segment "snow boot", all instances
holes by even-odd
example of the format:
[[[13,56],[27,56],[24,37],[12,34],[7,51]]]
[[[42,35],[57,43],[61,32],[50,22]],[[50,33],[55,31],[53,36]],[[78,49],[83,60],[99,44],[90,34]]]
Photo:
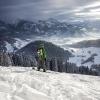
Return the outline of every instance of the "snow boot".
[[[46,72],[46,69],[43,69],[43,72]]]

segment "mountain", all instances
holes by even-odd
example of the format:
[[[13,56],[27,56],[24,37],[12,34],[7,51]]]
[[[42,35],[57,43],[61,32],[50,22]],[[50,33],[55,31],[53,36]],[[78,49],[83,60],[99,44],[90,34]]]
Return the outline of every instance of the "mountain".
[[[15,51],[19,49],[24,46],[32,41],[34,41],[40,37],[43,39],[45,37],[44,41],[45,39],[46,41],[46,38],[54,36],[63,37],[83,37],[81,36],[86,35],[86,30],[87,32],[88,28],[84,28],[85,26],[86,25],[71,24],[70,22],[70,24],[66,22],[61,22],[51,18],[47,20],[40,20],[36,22],[29,21],[23,20],[19,20],[15,23],[8,23],[1,21],[0,22],[0,51],[4,50],[4,51],[8,52],[11,51],[9,52]],[[23,44],[24,42],[24,45]]]
[[[76,63],[77,66],[83,66],[81,65],[91,67],[91,65],[95,64],[99,65],[100,63],[100,39],[95,39],[97,40],[87,40],[71,44],[72,45],[66,45],[63,47],[67,48],[65,49],[71,52],[74,56],[69,58],[69,62],[74,63]]]
[[[60,22],[56,20],[51,18],[52,19],[44,20],[46,21],[40,20],[36,22],[33,22],[24,20],[20,20],[14,24],[8,24],[1,21],[0,22],[0,35],[3,35],[3,37],[6,33],[6,35],[10,35],[14,37],[17,36],[15,37],[20,37],[21,34],[22,36],[23,37],[33,35],[40,35],[38,36],[43,35],[55,35],[53,34],[58,35],[62,34],[65,35],[69,37],[70,36],[74,36],[78,35],[80,36],[85,32],[81,29],[83,29],[83,27],[78,27],[80,26],[70,24],[65,22]],[[3,32],[4,34],[4,35],[2,34]]]
[[[27,40],[23,39],[15,38],[8,36],[4,36],[6,37],[0,37],[0,51],[9,52],[14,52],[20,49],[32,41],[32,40],[25,39]]]
[[[68,51],[61,48],[49,42],[43,41],[34,41],[36,42],[32,42],[27,45],[16,52],[17,53],[24,53],[26,55],[33,55],[34,56],[35,55],[36,57],[37,53],[37,48],[38,48],[40,44],[44,44],[45,48],[47,52],[47,58],[55,58],[53,57],[64,58],[65,59],[66,57],[66,59],[70,57],[71,56],[73,55]]]
[[[11,48],[16,51],[17,50],[24,46],[32,41],[34,41],[38,39],[39,41],[40,37],[44,40],[46,40],[46,38],[55,36],[56,37],[68,38],[70,37],[74,38],[75,37],[80,37],[80,38],[84,36],[87,36],[88,34],[88,30],[90,33],[90,31],[94,32],[93,29],[93,27],[90,27],[86,24],[88,23],[76,23],[72,24],[74,23],[61,22],[55,19],[49,18],[51,19],[45,20],[40,20],[36,22],[29,21],[25,20],[19,20],[14,23],[8,23],[1,21],[0,22],[0,50],[4,49],[4,50],[9,52]],[[10,48],[6,48],[8,47],[9,44],[10,46]],[[25,43],[24,44],[24,45],[21,44]]]
[[[69,51],[72,51],[72,55],[73,53],[74,57],[70,58],[70,62],[76,63],[78,66],[84,65],[85,66],[89,66],[89,67],[94,64],[95,64],[99,65],[100,63],[100,39],[95,39],[97,40],[87,40],[75,43],[71,45],[68,45],[70,49]]]
[[[94,61],[98,63],[96,63],[96,64],[100,64],[98,62],[99,58],[99,48],[97,47],[100,47],[100,39],[96,40],[88,40],[80,42],[70,45],[66,45],[66,41],[68,41],[68,42],[72,39],[76,37],[80,38],[84,35],[87,36],[88,32],[92,30],[94,32],[91,28],[92,27],[87,26],[87,23],[76,23],[72,24],[74,23],[61,22],[54,19],[50,19],[46,20],[40,20],[36,22],[28,21],[24,20],[20,20],[15,23],[6,23],[2,21],[0,21],[0,51],[11,52],[25,52],[25,53],[30,55],[33,54],[33,48],[35,48],[34,43],[34,41],[39,40],[41,40],[50,41],[56,44],[58,41],[59,43],[58,43],[61,47],[60,42],[63,46],[64,43],[66,49],[66,47],[67,47],[69,51],[70,52],[66,51],[68,53],[64,53],[66,52],[60,48],[57,47],[58,46],[54,46],[50,52],[50,48],[52,47],[51,43],[46,44],[47,52],[48,50],[49,58],[51,54],[51,56],[60,57],[60,56],[63,57],[69,56],[68,57],[72,54],[75,56],[74,60],[69,60],[72,62],[77,63],[79,62],[79,65],[81,65],[81,60],[80,62],[81,57],[78,58],[76,57],[79,56],[76,51],[74,51],[77,47],[80,53],[81,51],[81,56],[82,56],[83,49],[81,48],[85,48],[84,51],[84,52],[87,51],[87,53],[83,55],[88,55],[88,51],[90,51],[93,53],[90,55],[83,59],[86,61],[90,56],[91,58],[92,54],[97,53],[98,56],[94,58],[98,59]],[[48,37],[56,37],[49,40],[48,39]],[[73,48],[75,49],[70,51],[69,49],[71,48]],[[91,47],[94,47],[94,50],[91,49]],[[60,50],[58,52],[57,48]],[[75,60],[77,59],[80,61],[77,61]],[[68,38],[68,40],[64,39],[67,38]],[[50,47],[47,46],[48,45],[50,45]],[[59,37],[59,39],[56,38]],[[73,51],[75,52],[73,53],[72,51]],[[87,48],[90,47],[89,49]],[[56,52],[57,49],[57,53]],[[34,52],[36,52],[35,50]],[[59,40],[60,39],[62,40]]]

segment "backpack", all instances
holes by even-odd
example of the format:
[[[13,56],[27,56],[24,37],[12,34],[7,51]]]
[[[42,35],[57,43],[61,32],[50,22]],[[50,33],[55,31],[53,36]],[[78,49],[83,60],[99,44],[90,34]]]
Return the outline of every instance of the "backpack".
[[[46,53],[45,48],[39,48],[37,52],[38,56],[40,60],[45,60],[46,58]]]

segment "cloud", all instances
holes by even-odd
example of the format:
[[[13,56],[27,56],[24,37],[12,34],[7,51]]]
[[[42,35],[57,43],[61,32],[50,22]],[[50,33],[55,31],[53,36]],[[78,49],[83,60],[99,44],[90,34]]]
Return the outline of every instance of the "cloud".
[[[75,15],[81,16],[85,17],[84,16],[86,17],[91,16],[89,17],[93,16],[95,17],[95,16],[100,18],[100,13],[96,12],[82,12],[80,13],[75,13]]]
[[[90,12],[100,12],[100,8],[94,8],[96,9],[91,9]]]
[[[27,3],[29,4],[25,4],[13,5],[4,6],[2,7],[1,5],[0,9],[18,9],[16,8],[20,9],[24,7],[33,6],[34,6],[35,3]]]
[[[100,1],[97,1],[93,2],[87,5],[76,8],[74,13],[73,13],[76,18],[80,18],[80,20],[85,20],[83,19],[87,20],[85,19],[90,20],[100,20]]]
[[[91,19],[93,18],[94,20],[93,16],[94,17],[96,18],[94,19],[99,19],[99,17],[100,17],[98,13],[99,13],[100,9],[100,2],[97,0],[15,0],[17,1],[13,0],[0,0],[0,18],[5,20],[6,19],[12,21],[10,20],[21,19],[19,18],[23,19],[34,20],[43,19],[47,19],[51,17],[59,20],[72,21],[81,21],[85,19]]]
[[[98,2],[94,2],[91,4],[83,7],[85,8],[89,8],[100,7],[100,1],[96,1]]]
[[[90,9],[100,7],[100,1],[96,2],[98,1],[94,2],[92,2],[92,3],[84,6],[78,7],[74,10],[78,11],[84,11],[86,9]]]

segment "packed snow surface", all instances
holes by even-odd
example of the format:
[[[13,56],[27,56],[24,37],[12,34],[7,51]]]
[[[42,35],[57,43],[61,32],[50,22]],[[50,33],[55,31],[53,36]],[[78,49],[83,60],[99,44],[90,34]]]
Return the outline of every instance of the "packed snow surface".
[[[7,68],[5,67],[0,67],[0,100],[100,100],[100,77],[96,76],[81,75],[71,74],[62,73],[47,71],[46,73],[44,72],[33,70],[30,69],[32,68],[12,67]]]

